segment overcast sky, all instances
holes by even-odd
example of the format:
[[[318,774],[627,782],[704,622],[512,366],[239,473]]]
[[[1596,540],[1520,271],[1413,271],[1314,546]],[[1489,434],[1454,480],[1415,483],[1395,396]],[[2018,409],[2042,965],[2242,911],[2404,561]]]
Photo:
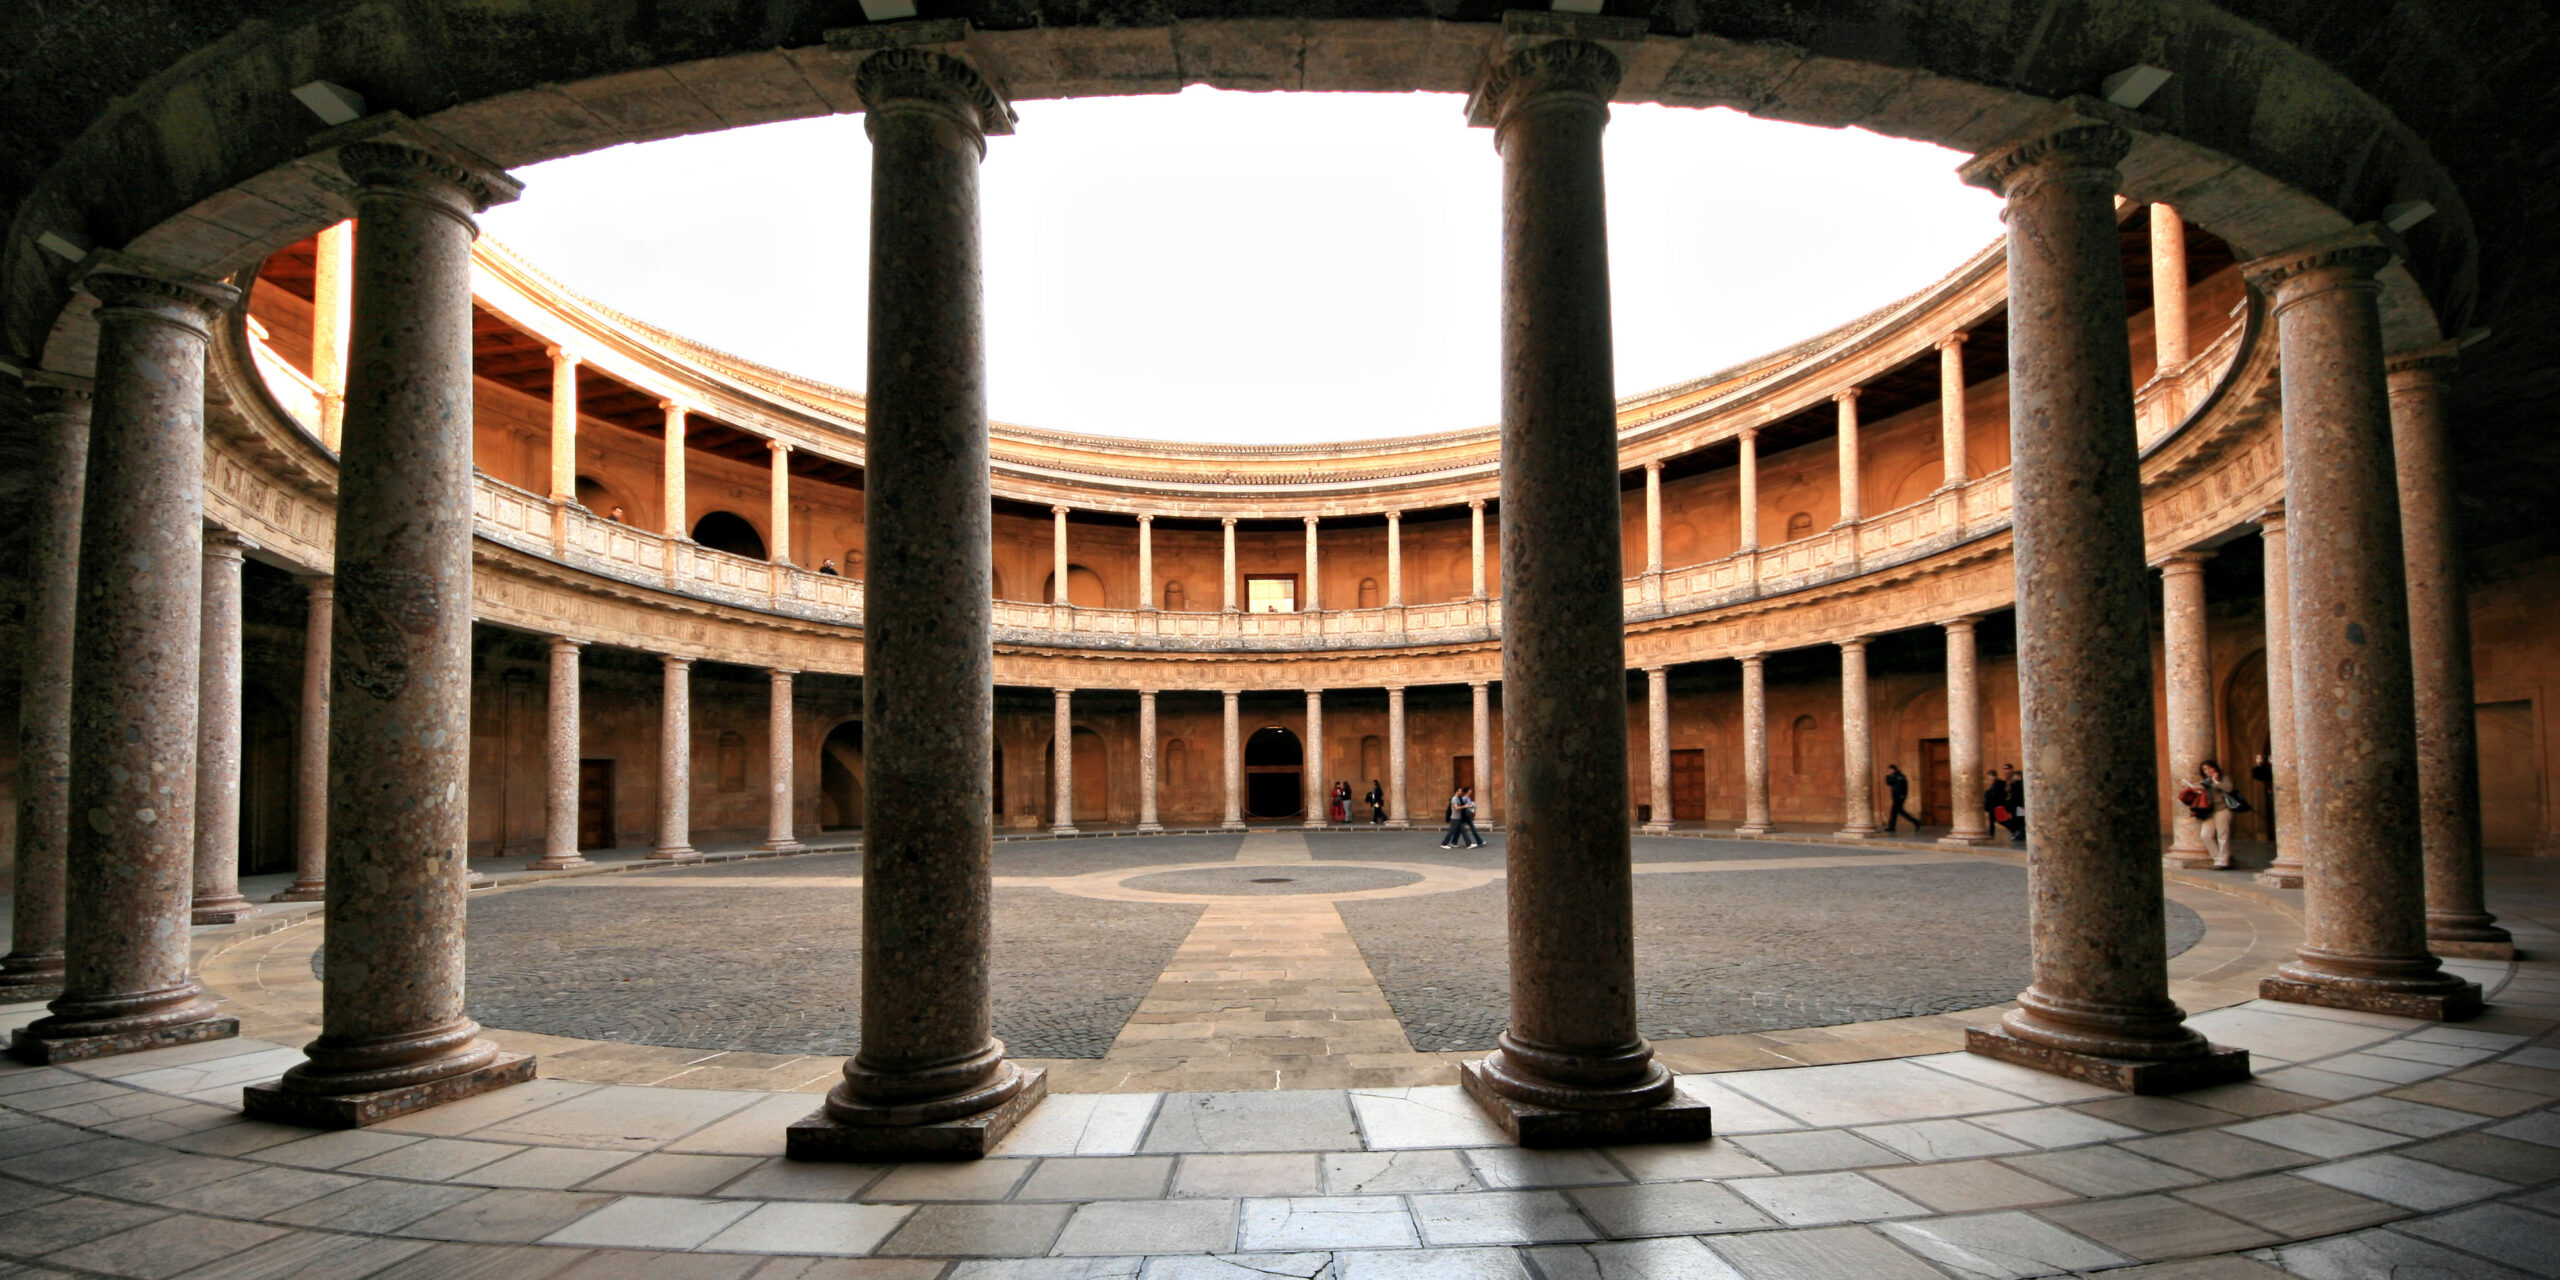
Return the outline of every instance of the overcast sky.
[[[1076,431],[1211,443],[1361,439],[1483,425],[1498,418],[1499,161],[1488,131],[1468,128],[1453,95],[1234,94],[1195,88],[1178,95],[1020,103],[1018,133],[990,140],[983,187],[991,415],[1002,421]],[[1700,375],[1816,333],[1928,284],[2000,234],[1996,199],[1956,181],[1957,153],[1869,134],[1758,121],[1729,112],[1619,106],[1606,136],[1617,383],[1622,396]],[[521,170],[526,197],[485,216],[486,231],[583,294],[713,346],[852,389],[863,387],[869,152],[859,117],[832,117],[617,148]]]

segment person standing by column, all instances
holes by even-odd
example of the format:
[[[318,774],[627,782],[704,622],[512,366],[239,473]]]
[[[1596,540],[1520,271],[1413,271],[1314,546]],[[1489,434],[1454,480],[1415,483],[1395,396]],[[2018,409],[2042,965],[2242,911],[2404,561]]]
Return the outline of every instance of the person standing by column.
[[[1373,779],[1371,787],[1365,798],[1371,814],[1371,826],[1383,826],[1385,822],[1385,788],[1380,780]]]

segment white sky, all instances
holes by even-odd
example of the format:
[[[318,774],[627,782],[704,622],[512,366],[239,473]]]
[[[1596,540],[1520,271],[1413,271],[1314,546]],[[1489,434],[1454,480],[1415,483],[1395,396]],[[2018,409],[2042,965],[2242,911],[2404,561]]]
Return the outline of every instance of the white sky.
[[[1488,131],[1465,127],[1460,99],[1446,95],[1248,94],[1193,88],[1178,95],[1020,103],[1018,133],[990,140],[983,191],[991,415],[1002,421],[1091,433],[1206,442],[1277,442],[1366,438],[1491,424],[1498,416],[1499,162]],[[1754,120],[1731,112],[1621,105],[1606,136],[1617,381],[1621,396],[1698,376],[1814,334],[1928,284],[2000,234],[1997,200],[1956,181],[1957,153],[1871,134]],[[531,167],[523,200],[488,213],[485,230],[583,294],[720,349],[854,389],[864,386],[869,149],[857,116],[785,123],[608,150]]]

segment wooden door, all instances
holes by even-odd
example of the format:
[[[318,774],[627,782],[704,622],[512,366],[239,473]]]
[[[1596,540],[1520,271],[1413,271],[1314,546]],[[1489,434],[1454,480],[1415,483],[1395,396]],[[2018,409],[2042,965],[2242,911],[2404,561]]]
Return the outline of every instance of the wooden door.
[[[1920,775],[1921,804],[1917,812],[1923,826],[1953,826],[1952,790],[1949,741],[1945,739],[1922,739],[1919,744],[1921,752]]]
[[[1676,749],[1670,752],[1672,820],[1677,821],[1703,821],[1706,816],[1706,752],[1702,749]]]
[[[578,844],[581,849],[602,849],[615,847],[613,815],[614,809],[613,760],[609,759],[580,760],[579,773]]]

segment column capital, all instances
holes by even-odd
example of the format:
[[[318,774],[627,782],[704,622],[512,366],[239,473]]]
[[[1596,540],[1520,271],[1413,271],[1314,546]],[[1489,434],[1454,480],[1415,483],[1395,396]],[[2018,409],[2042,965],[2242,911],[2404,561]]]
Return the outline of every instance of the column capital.
[[[682,417],[695,411],[691,407],[680,401],[670,398],[657,400],[656,404],[661,411],[672,417]]]
[[[518,198],[523,186],[494,161],[397,111],[387,111],[320,133],[310,140],[306,154],[335,153],[330,157],[346,177],[362,187],[446,197],[441,203],[460,202],[444,211],[466,217]]]
[[[1738,442],[1745,444],[1756,444],[1757,439],[1761,432],[1761,427],[1757,425],[1743,427],[1736,433],[1735,438]]]
[[[306,592],[315,597],[330,597],[334,595],[335,581],[333,575],[327,574],[300,575]]]
[[[583,357],[565,346],[553,345],[546,345],[544,349],[546,354],[554,363],[575,366],[583,363]]]
[[[1487,681],[1469,681],[1468,686],[1471,690],[1480,692],[1488,690],[1491,682]]]
[[[1307,515],[1302,518],[1305,524],[1311,529],[1318,525],[1320,517],[1315,515]]]
[[[1387,520],[1392,523],[1400,522],[1404,513],[1400,510],[1389,510],[1382,513]]]
[[[1222,517],[1220,521],[1222,527],[1229,529],[1233,529],[1238,522],[1237,517]]]
[[[2199,548],[2176,551],[2161,558],[2155,565],[2165,576],[2194,573],[2202,573],[2205,563],[2216,557],[2216,550]]]
[[[565,636],[553,636],[548,638],[548,647],[555,654],[565,651],[574,652],[589,645],[591,641]]]
[[[1643,470],[1650,476],[1658,476],[1664,468],[1664,463],[1660,458],[1643,462]]]
[[[1968,331],[1959,330],[1940,338],[1934,345],[1941,350],[1960,348],[1968,341],[1969,335]]]
[[[766,443],[769,450],[777,455],[787,455],[797,447],[791,443],[778,439],[768,439]]]
[[[1667,676],[1668,665],[1653,665],[1640,668],[1650,677],[1655,676]]]
[[[203,533],[203,545],[205,554],[239,560],[245,551],[261,549],[256,541],[234,530],[208,524]]]
[[[1402,685],[1385,685],[1383,690],[1391,695],[1403,695],[1407,690],[1408,686]]]
[[[1641,41],[1644,35],[1641,20],[1621,20],[1615,25],[1594,29],[1578,24],[1553,31],[1548,38],[1520,47],[1497,46],[1466,105],[1469,125],[1498,129],[1518,111],[1571,103],[1604,112],[1624,73],[1620,57],[1588,36]],[[1515,24],[1506,16],[1505,46],[1523,38],[1510,30]]]
[[[1158,696],[1159,690],[1152,688],[1142,687],[1136,691],[1142,700],[1152,700]]]
[[[853,75],[855,91],[871,112],[923,109],[945,114],[987,136],[1011,135],[1018,118],[1002,95],[967,60],[922,46],[928,44],[958,45],[969,35],[966,21],[946,20],[880,24],[826,31],[823,36],[832,49],[864,55]]]
[[[769,675],[784,679],[788,679],[800,673],[799,669],[791,668],[780,668],[768,668]]]
[[[663,665],[670,671],[690,668],[696,660],[692,658],[670,654],[661,656]]]
[[[2281,532],[2285,526],[2286,510],[2284,503],[2280,501],[2271,504],[2254,515],[2252,519],[2258,526],[2262,534],[2273,532]]]
[[[1070,508],[1064,505],[1052,505],[1050,511],[1053,516],[1064,517],[1070,513]]]
[[[1466,505],[1471,510],[1479,511],[1484,509],[1488,502],[1482,498],[1475,498],[1469,500]]]
[[[2056,176],[2073,175],[2080,180],[2103,183],[2111,192],[2121,181],[2116,167],[2131,150],[2132,131],[2106,117],[2123,112],[2090,98],[2066,99],[2059,117],[2031,132],[1982,151],[1957,170],[1961,181],[2013,200]]]
[[[2241,270],[2248,283],[2273,299],[2278,313],[2294,303],[2332,287],[2361,284],[2370,285],[2375,274],[2392,262],[2396,252],[2380,225],[2367,222],[2340,233],[2316,239],[2242,264]]]
[[[1842,638],[1834,642],[1836,646],[1844,651],[1854,650],[1863,652],[1871,642],[1872,637],[1862,635]]]
[[[1764,666],[1768,655],[1764,652],[1753,652],[1736,655],[1736,659],[1747,668]]]
[[[1942,628],[1950,632],[1976,630],[1984,615],[1973,614],[1960,616],[1940,622]]]
[[[2405,375],[2417,375],[2418,380],[2436,380],[2450,374],[2458,367],[2460,345],[2459,341],[2447,340],[2442,342],[2386,356],[2385,365],[2386,375],[2399,380]]]
[[[1072,695],[1076,691],[1074,686],[1052,686],[1053,695],[1058,698],[1064,699]]]
[[[209,328],[215,317],[239,300],[239,290],[218,281],[171,269],[114,251],[98,251],[86,258],[74,286],[98,299],[102,306],[137,312],[166,323],[177,324],[209,339]]]
[[[1142,526],[1150,526],[1156,517],[1153,513],[1138,513],[1135,517],[1136,522]]]
[[[1834,392],[1830,398],[1837,404],[1855,404],[1862,392],[1862,388],[1853,386],[1839,391]]]

